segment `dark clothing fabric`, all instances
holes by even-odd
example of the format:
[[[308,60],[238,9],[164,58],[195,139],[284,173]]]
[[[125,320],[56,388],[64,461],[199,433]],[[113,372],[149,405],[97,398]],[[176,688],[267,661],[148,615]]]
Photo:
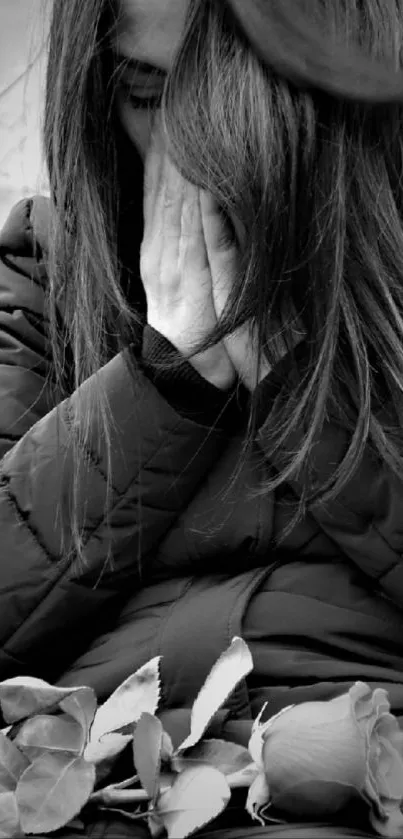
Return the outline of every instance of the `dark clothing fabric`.
[[[249,396],[239,387],[225,394],[208,383],[186,361],[173,371],[160,363],[175,360],[176,350],[150,327],[144,329],[141,351],[129,348],[111,359],[100,372],[114,419],[111,471],[113,490],[107,528],[104,511],[106,462],[104,442],[94,419],[89,448],[83,454],[82,515],[86,533],[86,565],[79,565],[61,555],[60,506],[72,491],[70,427],[79,431],[83,407],[96,386],[95,376],[59,405],[52,383],[44,306],[49,203],[43,198],[18,203],[3,231],[0,243],[0,516],[2,539],[0,550],[0,678],[29,672],[55,681],[93,684],[101,699],[147,658],[162,654],[165,706],[188,706],[213,662],[235,634],[243,635],[251,646],[256,669],[233,702],[239,714],[254,714],[265,700],[274,711],[296,700],[335,695],[358,678],[388,687],[396,713],[403,713],[403,570],[402,485],[367,454],[359,471],[338,501],[300,523],[277,550],[278,535],[295,511],[298,486],[255,498],[252,493],[276,466],[266,458],[264,422],[256,435],[256,443],[234,479],[234,470],[241,456]],[[333,468],[343,448],[344,434],[329,425],[315,451],[314,468],[323,475]],[[260,385],[261,403],[280,375],[287,376],[287,359]],[[111,546],[114,563],[104,564]]]
[[[142,368],[150,380],[178,413],[202,425],[219,427],[232,433],[243,424],[249,399],[246,389],[238,385],[228,391],[218,389],[203,378],[190,363],[186,361],[166,339],[150,326],[146,325],[143,332],[141,362]]]
[[[202,831],[192,834],[197,839],[251,839],[252,834],[254,839],[371,839],[373,835],[354,829],[342,826],[301,824],[291,824],[289,825],[274,825],[263,827],[224,828]],[[67,829],[56,833],[57,839],[79,839],[84,836],[84,839],[151,839],[151,835],[145,825],[119,818],[99,818],[85,825],[85,834]],[[46,835],[33,837],[33,839],[47,839]]]
[[[249,396],[240,386],[224,394],[211,386],[185,360],[173,373],[160,365],[175,358],[176,350],[150,328],[145,328],[141,346],[130,347],[110,359],[99,373],[113,415],[111,462],[112,494],[106,520],[106,448],[95,417],[92,422],[90,440],[82,455],[79,507],[85,532],[85,564],[62,552],[60,509],[72,495],[72,430],[79,440],[84,408],[98,384],[94,376],[60,404],[52,380],[45,308],[47,219],[49,204],[43,199],[23,200],[13,211],[0,240],[0,680],[27,673],[61,684],[93,685],[101,701],[146,660],[161,654],[163,694],[161,710],[188,710],[211,666],[236,634],[244,637],[251,649],[256,669],[228,702],[228,719],[250,721],[267,701],[270,714],[293,702],[337,696],[358,679],[388,689],[395,714],[403,715],[403,485],[367,452],[358,471],[335,503],[305,517],[278,546],[280,533],[295,514],[300,487],[296,484],[270,494],[255,496],[261,481],[277,468],[269,457],[264,423],[274,389],[288,373],[287,358],[259,386],[259,416],[255,442],[237,473],[248,415]],[[322,478],[335,468],[345,445],[345,433],[329,422],[312,455],[312,467]],[[254,835],[304,837],[304,827],[275,828]],[[99,825],[90,837],[113,837]],[[110,548],[114,562],[106,562]]]

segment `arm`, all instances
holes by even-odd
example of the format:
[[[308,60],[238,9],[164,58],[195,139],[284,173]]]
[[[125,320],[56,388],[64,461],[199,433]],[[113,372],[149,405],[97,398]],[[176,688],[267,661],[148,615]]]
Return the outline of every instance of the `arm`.
[[[41,250],[38,242],[38,260],[34,256],[34,245],[31,224],[32,201],[22,200],[13,210],[0,235],[0,450],[0,459],[32,426],[54,406],[54,396],[48,382],[50,366],[46,351],[43,311],[46,278],[43,263],[39,259]],[[43,204],[38,200],[39,209],[43,211]],[[45,219],[41,220],[40,228],[45,226]]]
[[[0,522],[1,527],[0,568],[0,679],[27,672],[55,677],[111,619],[112,613],[139,582],[139,569],[175,521],[225,446],[228,438],[222,429],[206,427],[180,415],[162,396],[129,350],[113,358],[98,374],[107,393],[113,418],[111,471],[113,490],[107,527],[104,514],[106,461],[104,444],[95,420],[92,428],[90,448],[83,453],[83,470],[80,484],[82,520],[87,535],[84,567],[66,561],[61,554],[61,529],[59,515],[61,504],[70,496],[72,479],[71,424],[79,429],[83,407],[97,383],[93,376],[59,406],[46,382],[49,371],[49,352],[43,323],[44,287],[43,264],[39,264],[23,249],[20,257],[12,237],[3,234],[1,245],[0,282],[0,381],[1,401]],[[114,558],[113,567],[105,565],[110,545]]]
[[[367,448],[359,467],[335,501],[309,509],[309,515],[343,555],[349,558],[385,596],[393,601],[399,608],[403,608],[403,534],[402,521],[403,499],[403,484],[387,465],[379,462]],[[347,441],[345,432],[334,423],[328,421],[312,453],[312,471],[324,483],[345,454]],[[269,461],[264,421],[271,401],[281,380],[291,375],[285,358],[273,372],[260,384],[258,396],[257,443]],[[302,487],[299,481],[292,481],[291,486],[298,499],[301,495]],[[281,452],[274,462],[272,457],[269,462],[274,469],[280,465]],[[297,449],[299,444],[297,431],[291,445]]]

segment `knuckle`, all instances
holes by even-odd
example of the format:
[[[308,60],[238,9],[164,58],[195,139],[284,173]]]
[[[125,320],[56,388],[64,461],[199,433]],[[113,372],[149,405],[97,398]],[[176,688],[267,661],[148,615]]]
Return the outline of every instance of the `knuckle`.
[[[164,192],[163,201],[163,205],[166,210],[172,209],[176,207],[178,202],[178,196],[173,193],[169,191]]]

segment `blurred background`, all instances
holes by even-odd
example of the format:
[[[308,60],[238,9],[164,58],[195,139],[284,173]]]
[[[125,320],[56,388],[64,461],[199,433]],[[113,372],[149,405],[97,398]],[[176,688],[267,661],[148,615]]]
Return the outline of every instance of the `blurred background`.
[[[41,130],[45,77],[47,27],[51,0],[0,0],[0,229],[11,208],[20,198],[39,193],[48,195],[48,187],[44,168],[41,144]]]

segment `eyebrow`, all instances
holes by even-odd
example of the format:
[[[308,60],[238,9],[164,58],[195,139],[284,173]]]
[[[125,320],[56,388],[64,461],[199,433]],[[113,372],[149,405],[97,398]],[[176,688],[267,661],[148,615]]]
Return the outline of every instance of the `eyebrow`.
[[[152,64],[129,57],[120,55],[117,55],[118,61],[126,68],[133,70],[133,71],[142,73],[146,75],[156,75],[162,78],[166,78],[168,72],[159,67]]]

